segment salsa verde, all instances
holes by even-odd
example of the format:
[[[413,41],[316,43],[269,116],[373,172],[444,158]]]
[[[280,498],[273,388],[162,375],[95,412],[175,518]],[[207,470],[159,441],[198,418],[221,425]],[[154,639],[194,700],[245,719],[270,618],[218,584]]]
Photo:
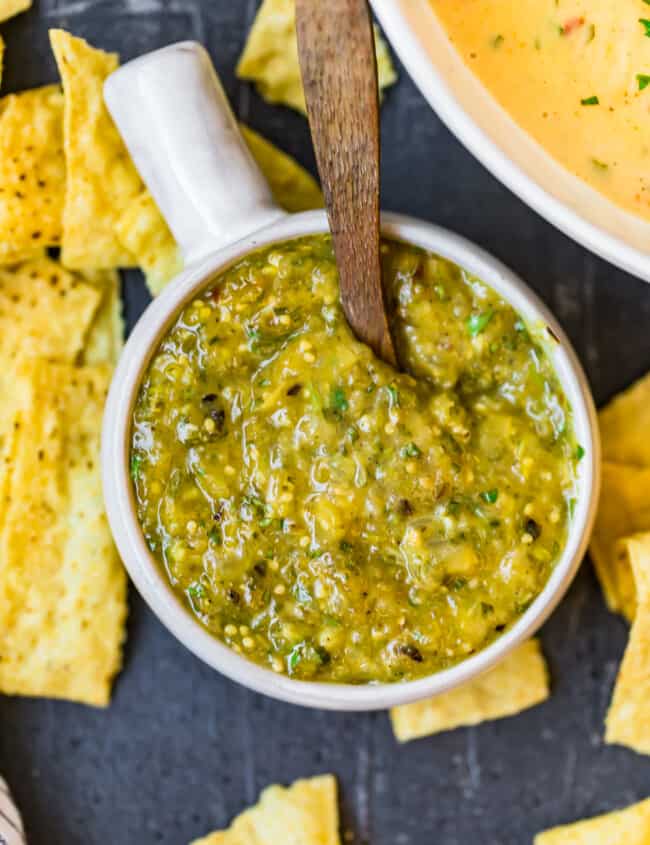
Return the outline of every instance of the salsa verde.
[[[209,290],[184,309],[154,355],[139,393],[133,419],[131,468],[143,533],[178,595],[209,631],[250,660],[295,678],[354,683],[386,682],[417,678],[449,666],[486,646],[523,613],[543,588],[563,548],[572,511],[577,462],[583,455],[573,436],[570,409],[542,344],[502,298],[480,281],[444,259],[400,242],[382,244],[384,278],[392,297],[399,354],[405,372],[395,372],[352,336],[339,302],[337,273],[330,238],[318,235],[289,241],[251,254],[222,273]]]

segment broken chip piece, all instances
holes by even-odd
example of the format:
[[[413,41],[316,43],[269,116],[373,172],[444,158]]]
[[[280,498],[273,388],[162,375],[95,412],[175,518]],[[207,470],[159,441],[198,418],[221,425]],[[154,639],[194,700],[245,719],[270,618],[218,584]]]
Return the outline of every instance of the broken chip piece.
[[[606,720],[606,741],[627,746],[641,754],[650,754],[650,532],[621,539],[616,546],[617,558],[625,558],[629,569],[633,574],[636,591],[636,610],[626,649],[616,682],[611,705]]]
[[[263,98],[269,102],[287,105],[305,114],[306,109],[299,63],[295,24],[295,0],[264,0],[255,19],[237,67],[237,75],[241,78],[254,82]],[[397,79],[387,46],[375,27],[375,41],[378,71],[378,79],[380,90],[392,85]]]
[[[650,429],[650,374],[646,374],[629,388],[616,396],[601,410],[598,415],[602,441],[603,460],[607,461],[632,465],[640,467],[650,466],[650,439],[647,434]]]
[[[545,700],[549,695],[548,671],[538,640],[532,639],[520,645],[495,667],[476,679],[448,692],[429,699],[393,708],[390,712],[394,733],[399,742],[403,742],[463,726],[470,726],[516,714]]]
[[[277,785],[270,786],[262,792],[258,804],[239,815],[227,830],[217,831],[194,842],[193,845],[276,845],[280,843],[294,843],[302,845],[340,845],[338,812],[335,777],[331,775],[323,775],[297,781],[287,788]]]
[[[109,700],[112,680],[120,667],[126,612],[126,577],[111,538],[103,506],[99,461],[99,443],[104,401],[110,379],[111,367],[78,367],[37,358],[22,359],[16,377],[25,385],[12,428],[10,447],[6,450],[8,473],[4,484],[0,545],[3,564],[0,568],[0,693],[66,698],[103,707]]]
[[[88,270],[135,266],[135,258],[120,242],[115,232],[115,226],[131,203],[143,190],[143,184],[103,101],[103,83],[107,76],[117,68],[119,63],[117,55],[93,48],[82,39],[74,37],[62,30],[50,30],[50,39],[64,87],[64,145],[67,180],[63,216],[62,261],[68,268]]]
[[[537,835],[533,845],[646,845],[650,840],[650,798],[623,809],[574,823],[553,828]]]
[[[626,558],[619,558],[616,553],[616,542],[622,537],[650,529],[650,467],[643,468],[605,461],[602,467],[602,488],[598,511],[589,549],[609,610],[621,613],[630,621],[634,618],[636,590],[632,573]]]

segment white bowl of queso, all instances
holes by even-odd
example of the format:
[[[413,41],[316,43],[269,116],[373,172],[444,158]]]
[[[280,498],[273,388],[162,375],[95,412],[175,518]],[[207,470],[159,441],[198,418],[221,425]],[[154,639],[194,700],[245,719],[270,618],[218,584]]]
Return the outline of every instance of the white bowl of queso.
[[[288,215],[277,208],[241,137],[205,51],[191,42],[167,48],[126,65],[107,82],[106,100],[137,164],[184,251],[187,267],[148,308],[132,332],[114,377],[106,407],[102,447],[105,502],[114,538],[135,585],[162,622],[196,655],[225,675],[257,691],[292,703],[341,710],[381,709],[445,692],[489,669],[542,624],[566,592],[585,551],[599,493],[599,434],[588,384],[568,340],[553,317],[518,277],[475,245],[428,223],[396,215],[382,216],[384,277],[393,295],[400,352],[417,379],[389,368],[353,338],[342,314],[325,211]]]
[[[650,123],[650,41],[647,34],[650,11],[640,0],[562,0],[387,0],[372,0],[373,8],[404,65],[433,108],[456,136],[495,176],[561,231],[612,263],[645,280],[650,280],[650,145],[647,140]]]

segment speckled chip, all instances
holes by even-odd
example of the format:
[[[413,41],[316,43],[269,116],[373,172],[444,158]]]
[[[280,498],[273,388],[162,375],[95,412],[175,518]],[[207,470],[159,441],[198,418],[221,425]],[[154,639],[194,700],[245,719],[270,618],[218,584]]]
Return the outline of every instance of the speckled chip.
[[[616,542],[627,535],[650,530],[650,467],[639,467],[605,461],[602,467],[602,487],[598,512],[590,546],[590,552],[609,610],[621,613],[630,621],[634,619],[636,603],[636,589],[628,558],[617,554]]]
[[[490,671],[456,689],[433,698],[393,708],[390,714],[396,738],[403,742],[463,726],[468,726],[513,715],[542,702],[549,696],[548,671],[538,640],[532,639],[522,644]]]
[[[4,693],[69,699],[103,707],[109,701],[112,679],[120,667],[126,612],[126,577],[112,542],[104,510],[98,456],[103,405],[110,378],[111,367],[76,367],[31,357],[20,362],[17,379],[25,386],[14,422],[8,479],[0,535],[0,691]]]
[[[622,539],[616,546],[616,553],[619,558],[624,558],[633,575],[636,589],[636,610],[630,633],[629,640],[616,682],[611,705],[606,720],[606,741],[627,746],[642,754],[650,754],[650,532]]]
[[[262,96],[269,102],[287,105],[305,114],[306,108],[299,64],[295,24],[295,0],[264,0],[257,14],[238,64],[237,75],[241,78],[254,82]],[[375,36],[379,83],[380,89],[386,88],[395,82],[397,78],[387,46],[376,29]]]
[[[86,336],[102,297],[102,292],[48,257],[38,259],[13,266],[0,268],[0,373],[6,373],[15,359],[22,355],[38,355],[70,363],[74,362],[84,346]]]
[[[646,845],[650,840],[650,798],[623,809],[567,825],[553,828],[537,835],[533,845]]]
[[[7,263],[24,258],[45,246],[55,246],[60,243],[62,232],[62,216],[65,192],[65,163],[63,151],[63,96],[58,86],[51,85],[5,97],[0,102],[0,263]]]
[[[118,67],[118,55],[99,50],[61,30],[51,30],[50,39],[64,87],[64,147],[67,172],[67,186],[63,216],[62,261],[67,267],[84,270],[105,269],[136,265],[135,258],[120,242],[115,232],[115,225],[133,200],[143,189],[142,182],[103,101],[103,84],[106,77]]]
[[[258,804],[239,815],[227,830],[217,831],[194,842],[193,845],[280,845],[340,845],[338,811],[335,778],[330,774],[297,781],[287,788],[277,785],[270,786],[262,792]]]

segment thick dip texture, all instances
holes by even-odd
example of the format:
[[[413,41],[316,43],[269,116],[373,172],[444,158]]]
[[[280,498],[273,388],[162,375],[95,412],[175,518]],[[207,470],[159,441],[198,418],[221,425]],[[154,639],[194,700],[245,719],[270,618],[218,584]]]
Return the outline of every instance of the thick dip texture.
[[[313,236],[273,246],[241,260],[216,279],[210,291],[187,306],[156,352],[142,385],[134,415],[131,465],[143,533],[178,594],[209,631],[247,658],[294,678],[356,683],[413,679],[451,665],[486,646],[521,615],[543,588],[564,546],[572,508],[576,465],[583,453],[573,438],[570,411],[547,357],[514,310],[490,289],[445,260],[404,244],[383,244],[384,275],[395,301],[396,330],[402,363],[411,376],[393,371],[353,338],[339,304],[337,274],[329,237]]]

